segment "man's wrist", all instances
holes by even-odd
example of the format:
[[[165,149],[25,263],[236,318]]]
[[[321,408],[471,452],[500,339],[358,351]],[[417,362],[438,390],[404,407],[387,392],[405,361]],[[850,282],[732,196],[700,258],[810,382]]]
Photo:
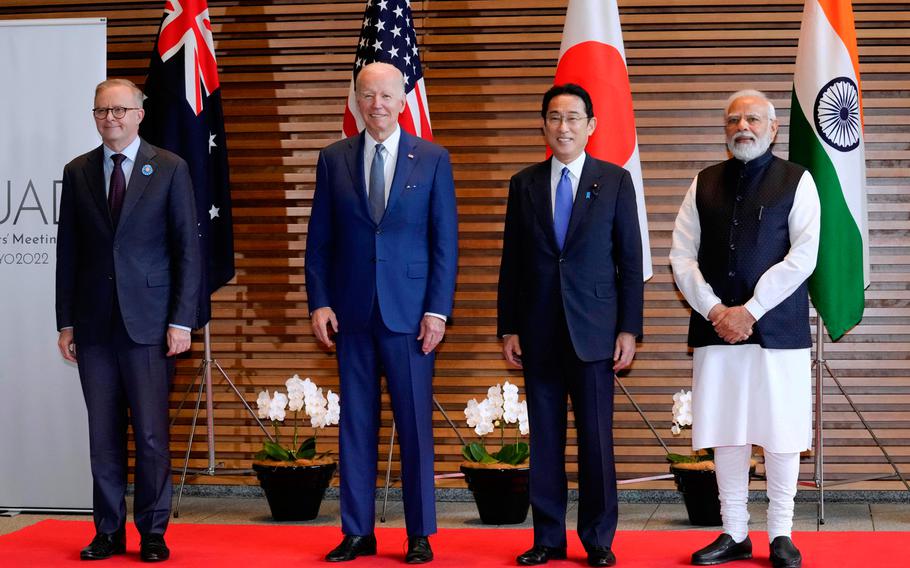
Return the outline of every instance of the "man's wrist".
[[[169,325],[170,328],[173,328],[189,332],[193,330],[189,327],[177,324],[171,323]]]
[[[447,316],[441,314],[430,312],[425,312],[423,316],[427,316],[434,317],[443,321],[443,322],[447,322]]]

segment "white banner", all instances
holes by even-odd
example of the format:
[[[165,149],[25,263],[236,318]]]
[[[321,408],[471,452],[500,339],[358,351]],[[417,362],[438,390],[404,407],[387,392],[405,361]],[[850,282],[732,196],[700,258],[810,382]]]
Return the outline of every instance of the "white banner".
[[[101,143],[91,113],[95,85],[106,77],[106,20],[100,19],[0,21],[0,155],[0,379],[0,398],[5,406],[0,413],[0,509],[91,509],[92,493],[86,412],[76,367],[64,361],[56,348],[55,293],[55,247],[62,172],[64,164]]]

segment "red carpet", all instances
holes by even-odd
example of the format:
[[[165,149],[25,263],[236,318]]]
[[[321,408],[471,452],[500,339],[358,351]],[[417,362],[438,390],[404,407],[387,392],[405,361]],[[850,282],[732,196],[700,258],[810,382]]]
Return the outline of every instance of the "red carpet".
[[[328,566],[322,559],[323,555],[340,540],[340,530],[335,527],[171,524],[166,538],[172,550],[171,560],[163,565],[169,568],[194,567],[282,568],[317,565]],[[803,552],[805,568],[828,567],[873,568],[907,567],[910,563],[907,550],[908,534],[893,532],[814,532],[796,534],[794,540]],[[76,566],[89,566],[79,561],[78,552],[93,537],[93,525],[86,521],[56,521],[48,520],[0,537],[0,564],[3,568]],[[531,545],[532,534],[529,529],[444,529],[431,539],[436,557],[431,568],[458,567],[515,566],[514,557]],[[687,566],[691,552],[712,540],[715,533],[698,531],[624,531],[617,535],[614,546],[620,568],[665,568]],[[344,565],[351,567],[402,567],[406,537],[403,529],[380,529],[376,530],[379,543],[379,556],[362,558]],[[131,527],[127,554],[97,564],[98,568],[141,565],[138,555],[138,536]],[[756,559],[728,564],[732,568],[769,567],[766,535],[753,532]],[[570,536],[569,561],[551,561],[547,566],[562,568],[586,565],[584,553],[573,532]]]

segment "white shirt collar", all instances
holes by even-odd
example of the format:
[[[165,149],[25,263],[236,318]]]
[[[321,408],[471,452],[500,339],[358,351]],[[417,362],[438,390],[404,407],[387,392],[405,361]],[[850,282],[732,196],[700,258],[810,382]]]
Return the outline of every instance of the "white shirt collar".
[[[563,167],[568,167],[569,171],[574,177],[574,185],[577,186],[577,183],[580,179],[586,157],[586,152],[582,152],[579,157],[568,164],[564,164],[558,160],[555,156],[552,157],[551,162],[551,177],[556,177],[557,181],[561,175]]]
[[[390,135],[381,143],[389,156],[397,156],[397,151],[401,134],[400,126],[396,125],[394,132]],[[380,143],[371,136],[367,130],[364,130],[365,140],[365,155],[372,153],[376,144]]]
[[[138,135],[122,152],[115,152],[105,145],[102,146],[103,148],[105,162],[109,161],[112,155],[119,153],[124,155],[129,160],[135,163],[141,141],[140,137]]]

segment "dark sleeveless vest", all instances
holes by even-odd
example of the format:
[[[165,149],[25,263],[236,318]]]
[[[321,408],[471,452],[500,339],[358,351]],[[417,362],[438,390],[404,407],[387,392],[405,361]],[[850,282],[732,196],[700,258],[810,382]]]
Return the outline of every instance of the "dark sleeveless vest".
[[[731,307],[742,305],[752,297],[759,278],[772,266],[783,260],[790,248],[788,217],[794,201],[796,189],[805,169],[798,165],[775,157],[769,152],[747,163],[732,159],[708,168],[698,174],[696,200],[701,230],[701,240],[698,253],[699,266],[704,278],[724,304]],[[765,348],[790,349],[811,347],[807,283],[803,282],[794,293],[759,319],[750,338],[742,343],[760,345]],[[690,321],[688,342],[691,347],[728,344],[717,335],[709,321],[693,310]]]

